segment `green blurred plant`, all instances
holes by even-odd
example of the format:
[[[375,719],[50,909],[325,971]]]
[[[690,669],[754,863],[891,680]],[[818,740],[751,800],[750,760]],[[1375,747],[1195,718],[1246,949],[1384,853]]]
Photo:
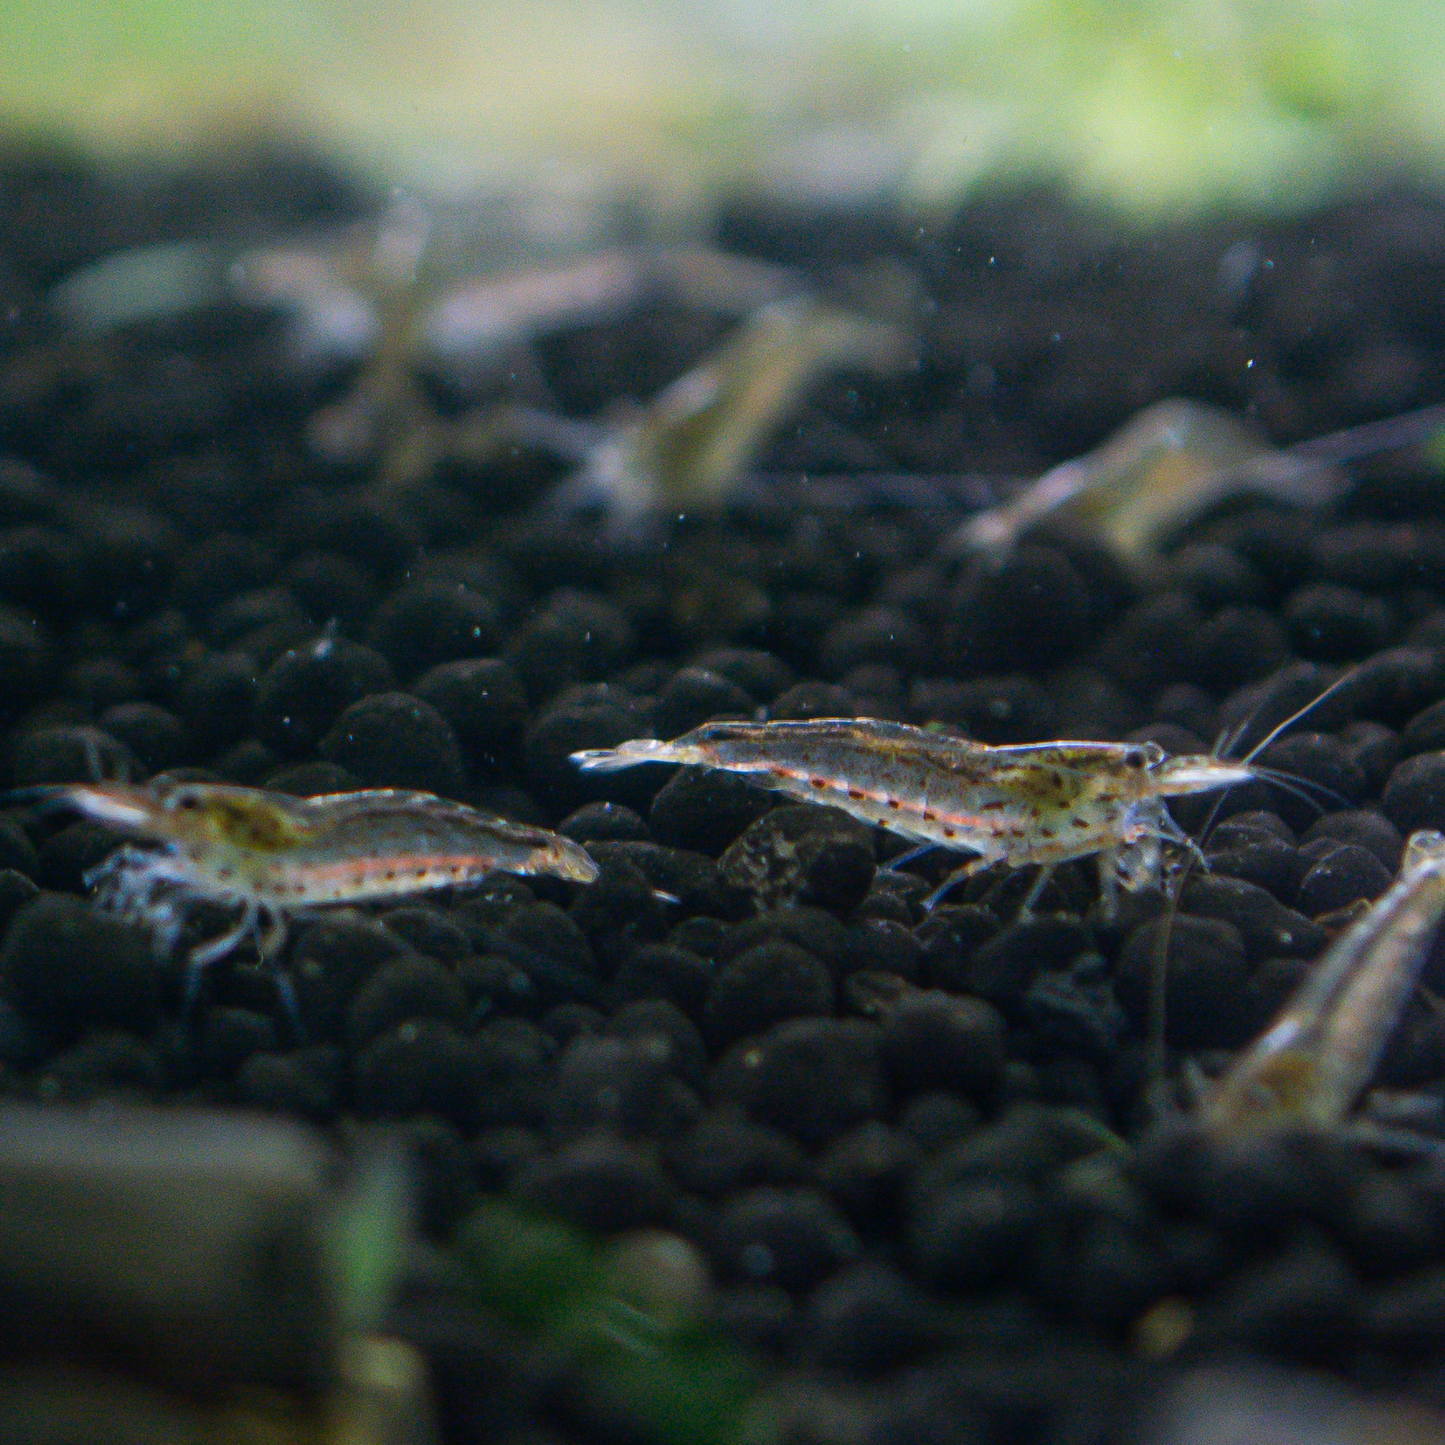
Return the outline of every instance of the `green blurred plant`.
[[[844,0],[674,6],[647,0],[424,0],[404,11],[311,0],[290,7],[254,0],[215,13],[185,3],[119,7],[86,1],[59,9],[23,0],[0,9],[0,124],[49,127],[105,153],[162,149],[182,139],[284,127],[388,178],[441,189],[523,177],[544,190],[584,171],[633,188],[680,216],[721,189],[754,182],[807,187],[826,174],[846,190],[897,187],[914,200],[948,205],[977,185],[1020,179],[1053,181],[1143,219],[1229,203],[1297,211],[1365,173],[1438,178],[1445,169],[1445,33],[1436,0]]]
[[[614,1409],[652,1445],[721,1445],[739,1438],[745,1415],[760,1386],[761,1374],[750,1357],[707,1330],[687,1307],[666,1299],[643,1274],[620,1263],[614,1252],[567,1225],[494,1198],[482,1204],[460,1227],[450,1253],[462,1286],[476,1303],[510,1323],[537,1349],[563,1353],[579,1371],[593,1404]]]

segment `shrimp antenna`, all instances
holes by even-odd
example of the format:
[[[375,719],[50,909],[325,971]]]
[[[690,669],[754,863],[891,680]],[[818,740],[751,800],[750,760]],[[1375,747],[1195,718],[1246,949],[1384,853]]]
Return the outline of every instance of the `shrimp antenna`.
[[[1251,764],[1258,755],[1290,728],[1337,693],[1348,683],[1354,680],[1362,670],[1362,665],[1349,670],[1317,696],[1286,718],[1275,727],[1240,760],[1245,764]],[[1235,742],[1243,733],[1247,723],[1240,727],[1235,736]]]
[[[1350,800],[1326,785],[1306,777],[1288,774],[1273,768],[1253,766],[1252,770],[1256,775],[1269,781],[1272,785],[1317,809],[1321,809],[1320,797],[1343,808],[1351,807]]]
[[[1167,889],[1164,925],[1151,958],[1147,1020],[1146,1056],[1148,1077],[1155,1082],[1163,1077],[1166,1059],[1166,1002],[1169,941],[1194,858],[1190,857]],[[1321,693],[1279,723],[1241,761],[1247,765],[1282,734],[1353,680],[1363,670],[1358,665],[1345,673]],[[1300,784],[1307,783],[1343,804],[1347,802],[1332,790],[1309,780],[1288,778],[1272,769],[1258,767],[1256,771],[1276,786],[1317,808],[1318,800],[1310,796]],[[1252,719],[1247,719],[1221,734],[1212,755],[1219,758],[1243,736]],[[1207,840],[1225,799],[1223,790],[1214,800],[1199,833]]]
[[[1244,735],[1250,725],[1252,718],[1247,718],[1230,728],[1227,728],[1220,732],[1211,750],[1210,756],[1217,761],[1228,758],[1229,754]]]

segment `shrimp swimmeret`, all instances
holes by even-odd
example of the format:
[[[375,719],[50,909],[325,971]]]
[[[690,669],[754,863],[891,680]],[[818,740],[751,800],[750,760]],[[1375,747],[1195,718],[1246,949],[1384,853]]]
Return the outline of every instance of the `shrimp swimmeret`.
[[[191,951],[188,991],[193,991],[201,970],[253,935],[263,959],[273,959],[283,941],[287,916],[319,907],[395,899],[437,888],[467,886],[493,870],[591,883],[599,867],[579,845],[546,829],[510,821],[424,792],[372,790],[298,798],[264,790],[210,783],[132,785],[104,783],[29,788],[14,796],[68,809],[164,847],[123,847],[86,875],[100,908],[146,921],[154,931],[159,952],[170,952],[190,905],[203,899],[242,909],[233,929]]]
[[[970,852],[976,855],[948,877],[929,901],[942,897],[955,882],[995,863],[1043,868],[1022,906],[1026,917],[1057,864],[1097,854],[1106,901],[1117,882],[1132,890],[1158,881],[1161,843],[1172,843],[1198,854],[1197,846],[1167,812],[1166,798],[1211,791],[1251,780],[1264,772],[1247,761],[1231,762],[1208,755],[1167,756],[1157,744],[1069,741],[995,747],[899,723],[864,719],[822,719],[763,723],[717,722],[702,726],[671,742],[640,740],[571,755],[584,771],[610,771],[648,762],[689,764],[753,775],[766,786],[803,800],[837,806],[854,817],[923,844]]]

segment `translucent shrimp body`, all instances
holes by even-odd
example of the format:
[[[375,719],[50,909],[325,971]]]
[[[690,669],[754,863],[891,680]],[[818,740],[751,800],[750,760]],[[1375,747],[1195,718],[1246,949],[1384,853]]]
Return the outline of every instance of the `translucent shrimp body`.
[[[1242,1052],[1205,1102],[1202,1115],[1207,1126],[1229,1131],[1250,1124],[1304,1123],[1328,1127],[1341,1123],[1365,1087],[1417,981],[1445,909],[1445,836],[1431,830],[1410,835],[1396,882],[1325,952],[1270,1027]]]
[[[1158,879],[1158,845],[1163,841],[1194,847],[1166,810],[1165,798],[1226,787],[1256,776],[1250,766],[1201,755],[1168,759],[1156,744],[1065,741],[995,747],[897,723],[856,718],[758,723],[709,723],[671,742],[636,740],[611,749],[575,753],[572,757],[584,771],[610,771],[649,762],[690,764],[753,775],[766,786],[803,800],[835,805],[859,819],[916,841],[976,855],[946,881],[938,896],[961,877],[997,863],[1044,868],[1024,907],[1032,905],[1053,868],[1066,861],[1099,854],[1106,895],[1117,881],[1132,889]]]
[[[241,907],[243,917],[232,931],[192,953],[190,962],[202,965],[223,955],[249,934],[257,934],[263,956],[275,951],[288,914],[323,906],[394,899],[429,890],[473,883],[492,870],[549,875],[588,884],[597,877],[598,867],[580,846],[545,829],[516,823],[425,793],[379,790],[296,798],[268,791],[218,784],[186,783],[167,786],[79,785],[39,789],[40,799],[164,846],[160,849],[123,848],[87,876],[101,906],[151,923],[163,948],[174,942],[189,904],[202,899]]]
[[[1322,506],[1341,494],[1350,482],[1341,464],[1383,451],[1426,442],[1445,426],[1445,408],[1434,406],[1340,431],[1279,451],[1231,413],[1194,401],[1172,397],[1145,408],[1091,453],[1063,462],[1023,488],[1011,501],[979,513],[960,526],[943,544],[948,556],[1011,550],[1026,529],[1056,512],[1091,526],[1123,557],[1141,568],[1159,560],[1160,547],[1185,524],[1227,497],[1253,492],[1299,506]]]
[[[1027,528],[1058,511],[1090,523],[1120,554],[1139,566],[1157,557],[1159,546],[1179,527],[1228,495],[1252,491],[1279,497],[1298,505],[1321,505],[1344,489],[1343,477],[1325,461],[1272,449],[1268,442],[1227,411],[1175,397],[1145,408],[1093,452],[1060,464],[1024,488],[1011,501],[970,518],[944,544],[951,555],[1009,550]]]

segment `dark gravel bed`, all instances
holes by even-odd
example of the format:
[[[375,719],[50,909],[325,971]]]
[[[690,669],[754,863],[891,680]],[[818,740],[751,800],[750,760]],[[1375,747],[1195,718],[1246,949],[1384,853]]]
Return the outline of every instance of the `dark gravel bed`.
[[[0,820],[0,1094],[67,1101],[120,1097],[285,1112],[349,1137],[360,1123],[401,1120],[416,1163],[421,1228],[475,1272],[417,1271],[391,1323],[429,1351],[447,1439],[706,1441],[734,1427],[874,1445],[1124,1441],[1185,1371],[1249,1357],[1445,1409],[1445,1148],[1367,1150],[1340,1133],[1207,1139],[1188,1123],[1185,1090],[1148,1088],[1150,968],[1165,950],[1168,1064],[1215,1071],[1272,1016],[1353,905],[1387,888],[1410,830],[1445,826],[1445,531],[1439,470],[1419,455],[1380,460],[1331,512],[1234,503],[1200,522],[1145,582],[1078,531],[1043,528],[996,568],[938,556],[956,512],[748,505],[718,521],[685,520],[649,547],[612,551],[581,521],[522,512],[556,468],[526,455],[389,489],[307,455],[305,417],[344,381],[288,385],[275,318],[220,308],[70,345],[43,311],[44,287],[114,244],[333,221],[361,205],[344,185],[293,164],[129,192],[58,159],[10,156],[0,166],[0,761],[10,786],[167,772],[306,793],[389,786],[429,790],[557,829],[588,846],[602,871],[592,887],[494,875],[474,889],[298,923],[286,947],[301,1029],[245,950],[208,968],[196,1008],[183,1014],[181,962],[85,902],[80,877],[122,841],[100,825],[13,807]],[[1445,398],[1445,199],[1404,188],[1292,222],[1235,218],[1131,238],[1047,195],[988,200],[941,227],[727,209],[719,239],[833,279],[881,254],[912,275],[928,304],[921,368],[900,380],[830,377],[766,447],[760,471],[1028,472],[1087,449],[1147,402],[1181,393],[1248,413],[1283,443]],[[984,874],[926,914],[921,902],[949,860],[885,869],[903,845],[831,809],[794,805],[727,775],[655,767],[584,777],[568,754],[729,717],[865,716],[944,724],[988,743],[1131,738],[1194,752],[1241,725],[1246,748],[1354,665],[1353,679],[1260,759],[1311,786],[1320,803],[1258,783],[1177,810],[1210,856],[1168,920],[1155,892],[1102,912],[1092,862],[1062,868],[1029,922],[1015,916],[1030,877]],[[546,1290],[487,1234],[487,1220],[532,1227],[532,1209],[581,1232],[549,1236],[681,1321],[635,1374],[558,1347]],[[564,410],[649,391],[659,354],[691,361],[713,330],[662,304],[541,346],[537,363]],[[1445,1015],[1427,995],[1412,1002],[1378,1072],[1402,1117],[1428,1132],[1445,1118]],[[182,945],[226,924],[201,910]],[[728,1366],[751,1383],[708,1394]]]

